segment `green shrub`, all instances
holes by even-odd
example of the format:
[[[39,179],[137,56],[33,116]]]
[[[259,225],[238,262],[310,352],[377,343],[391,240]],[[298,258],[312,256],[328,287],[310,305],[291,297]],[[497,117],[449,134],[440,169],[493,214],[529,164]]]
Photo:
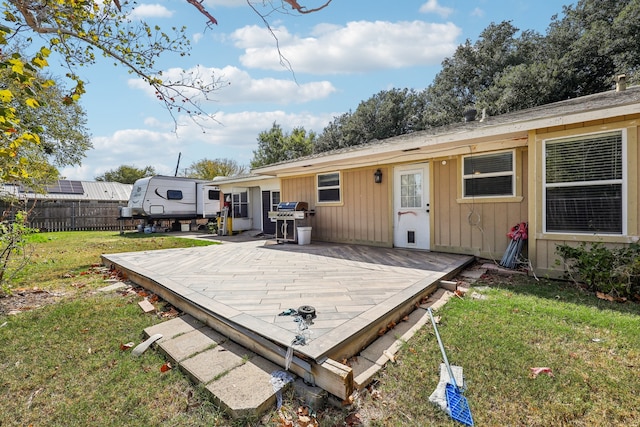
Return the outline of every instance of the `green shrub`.
[[[208,222],[206,226],[209,233],[213,234],[217,234],[218,232],[218,225],[217,221],[210,221],[212,222]]]
[[[584,284],[592,291],[597,291],[621,297],[629,297],[640,292],[640,244],[636,243],[617,248],[609,248],[599,241],[588,245],[584,242],[576,247],[565,245],[556,245],[556,253],[563,259],[568,277],[578,283]]]

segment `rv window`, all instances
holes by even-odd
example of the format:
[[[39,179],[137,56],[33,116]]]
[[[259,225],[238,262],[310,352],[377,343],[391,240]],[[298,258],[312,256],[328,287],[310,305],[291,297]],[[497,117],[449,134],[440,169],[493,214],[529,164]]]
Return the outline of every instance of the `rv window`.
[[[208,193],[208,199],[211,200],[220,200],[220,191],[218,190],[209,190]]]
[[[180,190],[167,190],[167,199],[170,200],[182,200],[183,198],[182,191]]]

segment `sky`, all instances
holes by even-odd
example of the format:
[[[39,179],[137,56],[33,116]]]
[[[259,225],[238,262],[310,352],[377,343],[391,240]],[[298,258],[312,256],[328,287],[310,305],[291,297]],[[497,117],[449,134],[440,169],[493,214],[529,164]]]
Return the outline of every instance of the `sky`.
[[[248,167],[258,146],[257,136],[277,123],[286,132],[300,127],[318,134],[337,116],[356,109],[359,103],[382,91],[398,88],[421,90],[429,86],[440,69],[442,61],[453,54],[457,46],[469,40],[473,43],[489,24],[508,21],[521,30],[534,30],[544,34],[554,14],[562,16],[563,5],[571,5],[572,1],[468,0],[403,0],[391,1],[335,0],[325,9],[312,14],[272,13],[267,17],[278,42],[270,35],[261,18],[242,0],[204,0],[203,5],[218,20],[218,25],[208,27],[204,16],[185,0],[139,0],[131,19],[143,19],[164,29],[186,25],[192,48],[189,56],[168,55],[156,63],[166,77],[180,70],[197,70],[203,76],[214,75],[222,83],[211,100],[201,105],[213,117],[200,126],[183,114],[174,111],[175,120],[157,99],[147,85],[110,60],[100,59],[96,64],[82,68],[78,74],[85,80],[87,92],[81,99],[93,145],[80,165],[59,169],[65,179],[92,181],[97,177],[124,164],[142,168],[152,165],[158,175],[184,175],[192,163],[205,159],[229,159]],[[283,67],[279,61],[278,46],[291,67]],[[298,1],[311,7],[321,4],[320,0]]]

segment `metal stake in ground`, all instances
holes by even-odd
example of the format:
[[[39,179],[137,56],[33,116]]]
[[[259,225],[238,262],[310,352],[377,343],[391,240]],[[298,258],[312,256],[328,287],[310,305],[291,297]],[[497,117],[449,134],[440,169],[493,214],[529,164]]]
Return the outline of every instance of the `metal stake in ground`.
[[[446,395],[449,412],[450,417],[454,420],[469,426],[473,426],[474,424],[468,403],[466,399],[463,395],[461,389],[457,386],[455,378],[452,371],[442,342],[438,331],[437,326],[430,307],[429,306],[428,310],[434,329],[435,334],[443,357],[444,362],[449,374],[450,382],[446,386]]]

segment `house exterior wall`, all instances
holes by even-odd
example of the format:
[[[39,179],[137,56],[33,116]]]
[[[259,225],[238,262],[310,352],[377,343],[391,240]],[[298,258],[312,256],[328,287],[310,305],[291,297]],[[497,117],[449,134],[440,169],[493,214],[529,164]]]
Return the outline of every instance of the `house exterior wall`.
[[[431,187],[432,200],[431,209],[432,251],[469,254],[495,260],[499,262],[503,255],[509,242],[507,234],[514,225],[527,221],[528,209],[527,182],[528,170],[527,152],[526,148],[516,148],[516,197],[508,198],[476,198],[468,201],[461,197],[462,191],[461,157],[450,157],[431,161],[432,177]]]
[[[637,241],[640,228],[640,218],[638,213],[640,197],[639,175],[637,168],[640,163],[640,151],[637,144],[640,139],[640,114],[592,121],[570,126],[560,126],[542,129],[530,133],[531,154],[529,158],[529,167],[536,178],[529,182],[529,192],[535,201],[529,208],[529,239],[528,243],[529,257],[537,274],[545,274],[551,277],[560,277],[564,271],[558,263],[559,259],[555,252],[557,245],[562,244],[576,245],[582,242],[602,242],[611,246],[618,246]],[[622,235],[610,235],[545,233],[543,226],[543,214],[544,210],[543,193],[543,143],[545,139],[568,137],[606,131],[620,130],[626,129],[627,142],[626,171],[625,181],[626,189],[626,232]]]
[[[475,153],[482,154],[504,150],[515,150],[516,197],[463,199],[462,194],[462,170],[463,156],[452,149],[449,156],[424,159],[430,163],[429,176],[431,251],[470,254],[499,262],[509,244],[508,231],[516,224],[527,222],[529,226],[528,241],[525,253],[536,274],[559,278],[564,272],[555,251],[558,244],[578,244],[582,242],[602,242],[613,247],[640,241],[640,146],[640,113],[535,129],[503,139],[470,141],[466,147]],[[543,229],[544,211],[544,141],[550,139],[567,138],[624,129],[624,154],[625,164],[623,190],[623,234],[549,233]],[[282,201],[307,201],[316,214],[311,220],[313,240],[374,245],[389,247],[393,246],[393,171],[397,164],[340,170],[342,198],[341,203],[317,204],[316,174],[281,177]],[[372,174],[380,167],[384,183],[375,185]]]
[[[374,246],[391,247],[393,242],[392,236],[391,213],[391,180],[392,172],[389,167],[371,167],[367,168],[345,170],[341,172],[341,203],[321,204],[317,202],[316,187],[316,175],[299,176],[281,179],[281,201],[304,201],[308,203],[310,209],[315,210],[315,215],[310,220],[312,228],[312,240],[360,244],[365,244]],[[379,184],[374,183],[374,173],[379,168],[383,175],[383,182]]]

